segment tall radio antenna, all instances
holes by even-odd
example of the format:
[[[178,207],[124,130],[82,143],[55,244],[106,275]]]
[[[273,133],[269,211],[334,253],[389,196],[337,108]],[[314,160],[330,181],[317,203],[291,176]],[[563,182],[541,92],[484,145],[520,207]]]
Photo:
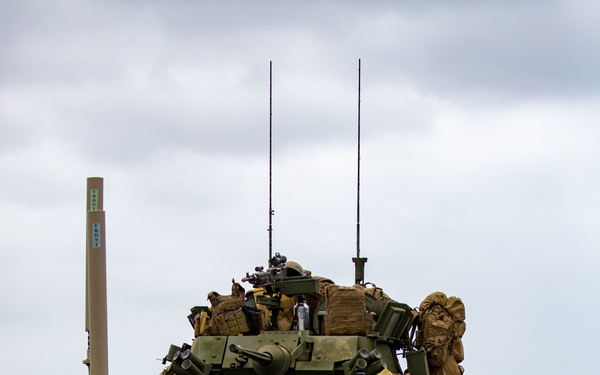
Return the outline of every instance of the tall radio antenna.
[[[272,207],[272,61],[270,61],[270,77],[269,96],[270,94],[269,103],[269,113],[270,111],[269,120],[269,225],[268,229],[269,235],[269,264],[272,257],[272,217],[274,214]]]
[[[357,210],[356,239],[356,257],[352,258],[352,259],[355,264],[355,283],[357,284],[364,285],[364,266],[367,261],[367,257],[360,257],[360,163],[361,159],[360,154],[361,126],[360,119],[361,121],[361,61],[359,58],[358,63],[358,105],[357,136]]]

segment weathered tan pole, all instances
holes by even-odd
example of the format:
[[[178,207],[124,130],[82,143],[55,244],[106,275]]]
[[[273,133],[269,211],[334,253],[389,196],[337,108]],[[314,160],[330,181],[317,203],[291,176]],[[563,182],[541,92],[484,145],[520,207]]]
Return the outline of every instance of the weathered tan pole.
[[[86,210],[86,215],[88,211],[103,211],[103,178],[95,177],[91,177],[87,179]],[[86,271],[85,298],[86,296],[85,305],[85,331],[89,332],[89,303],[87,287],[88,289],[88,270],[89,250],[87,246],[87,239],[86,241]],[[86,230],[86,240],[90,234]],[[86,223],[87,221],[87,214],[86,216]]]
[[[92,177],[87,179],[87,204],[86,227],[86,328],[88,334],[88,348],[87,359],[83,361],[88,367],[90,375],[108,375],[107,304],[106,279],[106,248],[105,215],[103,208],[103,178]]]

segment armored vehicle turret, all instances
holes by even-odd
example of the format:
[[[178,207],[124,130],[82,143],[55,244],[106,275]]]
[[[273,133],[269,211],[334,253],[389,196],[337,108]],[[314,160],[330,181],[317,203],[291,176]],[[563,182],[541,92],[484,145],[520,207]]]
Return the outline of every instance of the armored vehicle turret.
[[[441,307],[448,314],[429,314],[392,299],[379,288],[369,283],[350,286],[339,286],[329,279],[312,275],[295,262],[288,262],[286,257],[278,253],[270,259],[268,268],[256,267],[254,273],[249,273],[241,280],[253,286],[247,291],[232,279],[232,294],[224,296],[216,292],[209,293],[210,306],[194,306],[188,318],[195,334],[191,344],[171,345],[163,361],[166,366],[161,375],[310,375],[314,374],[349,375],[384,375],[409,373],[413,375],[444,374],[459,375],[464,371],[458,364],[462,359],[462,343],[460,338],[464,332],[464,307],[460,299],[438,292],[431,295],[426,311],[433,311],[432,306]],[[428,333],[427,320],[443,322],[448,328]]]

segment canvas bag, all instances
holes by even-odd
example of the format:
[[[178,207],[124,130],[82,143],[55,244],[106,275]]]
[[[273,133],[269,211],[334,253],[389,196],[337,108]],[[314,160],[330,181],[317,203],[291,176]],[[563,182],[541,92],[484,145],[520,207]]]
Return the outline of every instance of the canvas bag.
[[[247,321],[245,309],[243,309],[245,294],[244,288],[238,283],[232,280],[231,295],[221,295],[215,291],[208,293],[208,299],[211,303],[212,307],[212,316],[210,324],[211,327],[210,332],[214,335],[237,335],[250,332],[251,328]]]
[[[447,297],[443,292],[433,292],[421,304],[419,308],[419,330],[417,336],[417,345],[426,349],[431,374],[440,375],[459,375],[463,372],[458,364],[464,360],[464,350],[461,338],[466,330],[465,317],[465,308],[461,299],[456,297]]]
[[[325,335],[366,335],[366,325],[365,321],[366,317],[365,294],[364,288],[355,286],[349,287],[334,285],[329,285],[326,290],[327,313],[324,320],[325,326]]]

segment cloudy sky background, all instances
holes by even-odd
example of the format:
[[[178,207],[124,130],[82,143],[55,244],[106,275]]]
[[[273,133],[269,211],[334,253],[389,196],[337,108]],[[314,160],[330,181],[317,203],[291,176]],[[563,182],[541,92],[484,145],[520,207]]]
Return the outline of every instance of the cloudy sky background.
[[[0,5],[0,323],[3,373],[34,373],[40,366],[52,374],[86,374],[84,321],[85,189],[87,176],[104,177],[107,224],[109,352],[110,374],[157,374],[169,345],[190,342],[194,335],[186,319],[190,306],[207,304],[206,294],[213,290],[228,294],[230,281],[267,262],[268,244],[269,61],[273,60],[274,250],[341,285],[352,284],[355,249],[356,130],[358,58],[362,58],[362,119],[361,248],[368,261],[365,276],[398,300],[414,306],[436,289],[462,298],[468,308],[464,366],[469,374],[591,373],[598,338],[600,214],[600,4],[589,1],[466,1],[395,2],[326,1],[297,5],[288,2],[28,1],[5,0]]]

